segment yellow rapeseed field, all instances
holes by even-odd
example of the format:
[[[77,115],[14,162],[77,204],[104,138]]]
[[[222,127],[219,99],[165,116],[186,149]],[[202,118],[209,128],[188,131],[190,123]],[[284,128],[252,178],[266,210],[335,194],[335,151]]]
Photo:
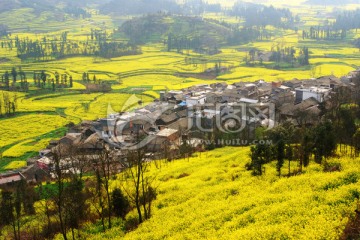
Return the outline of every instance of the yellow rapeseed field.
[[[158,195],[153,205],[153,216],[142,224],[135,230],[126,234],[117,227],[109,231],[92,237],[91,239],[120,238],[135,240],[154,239],[279,239],[338,239],[347,222],[354,214],[357,202],[356,194],[360,192],[360,171],[358,167],[360,159],[350,159],[345,157],[335,161],[342,163],[342,172],[324,173],[320,165],[313,163],[300,175],[291,177],[276,177],[275,163],[267,164],[265,175],[258,177],[251,176],[251,172],[246,171],[244,166],[249,160],[249,148],[245,147],[241,148],[227,147],[204,153],[199,153],[190,159],[178,160],[162,165],[160,169],[153,166],[149,174],[157,177]],[[114,181],[113,187],[120,186],[120,182]],[[130,216],[136,216],[135,210]]]

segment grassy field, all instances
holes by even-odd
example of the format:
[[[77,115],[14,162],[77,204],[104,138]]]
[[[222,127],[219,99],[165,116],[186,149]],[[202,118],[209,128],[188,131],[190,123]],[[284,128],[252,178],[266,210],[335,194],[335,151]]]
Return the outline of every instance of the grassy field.
[[[125,239],[293,239],[339,239],[347,222],[354,214],[357,202],[356,196],[360,193],[360,171],[358,167],[360,159],[353,159],[343,158],[335,161],[341,163],[343,168],[342,172],[324,173],[321,166],[312,162],[302,175],[291,177],[277,177],[274,163],[265,165],[266,173],[260,177],[253,177],[244,167],[249,160],[249,147],[238,148],[228,147],[204,153],[200,153],[188,160],[179,160],[165,164],[157,168],[153,165],[149,174],[155,176],[158,180],[156,184],[159,194],[153,205],[153,215],[151,219],[143,223],[134,231],[126,234],[119,228],[115,228],[105,233],[98,234],[89,239],[110,239],[116,237],[121,237]],[[114,181],[112,185],[119,187],[120,182]],[[283,172],[287,172],[287,166],[284,166]],[[133,211],[128,218],[136,215]],[[295,168],[295,162],[290,167]]]

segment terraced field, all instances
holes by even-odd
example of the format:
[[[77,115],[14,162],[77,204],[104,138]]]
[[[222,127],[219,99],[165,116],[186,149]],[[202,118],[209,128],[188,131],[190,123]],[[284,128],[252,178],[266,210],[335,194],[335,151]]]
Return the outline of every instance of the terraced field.
[[[120,111],[123,105],[133,93],[145,103],[159,96],[159,91],[171,89],[180,89],[199,84],[223,81],[230,83],[242,81],[255,81],[261,79],[268,81],[289,80],[296,78],[303,79],[333,74],[337,76],[344,75],[360,66],[360,59],[359,50],[351,44],[352,39],[360,35],[356,32],[349,33],[346,42],[303,40],[301,36],[302,30],[322,23],[324,16],[331,20],[328,16],[332,12],[332,8],[316,7],[309,8],[297,6],[294,12],[300,15],[302,19],[297,32],[293,30],[283,30],[267,27],[274,34],[271,40],[263,41],[258,41],[238,46],[220,46],[221,53],[209,56],[196,53],[192,51],[176,52],[167,52],[163,43],[152,43],[141,46],[142,54],[109,59],[105,59],[86,56],[61,59],[56,61],[40,62],[22,61],[16,57],[16,49],[11,50],[0,48],[0,75],[14,67],[21,66],[29,81],[31,93],[27,95],[19,94],[18,115],[10,119],[0,119],[2,131],[7,132],[1,136],[0,151],[3,155],[2,166],[13,160],[25,160],[29,155],[34,155],[39,150],[46,145],[46,141],[54,137],[59,137],[63,134],[65,125],[70,122],[78,123],[82,120],[97,119],[106,115],[109,103],[115,111]],[[125,16],[115,17],[100,15],[94,13],[91,19],[85,19],[56,21],[46,12],[38,17],[28,9],[21,9],[13,12],[0,14],[0,23],[6,21],[13,33],[7,40],[14,39],[17,34],[20,38],[39,39],[45,36],[51,38],[58,36],[64,31],[68,31],[68,38],[84,41],[89,38],[91,29],[106,29],[110,31],[129,18]],[[300,48],[307,46],[310,52],[310,66],[290,68],[271,69],[271,63],[265,62],[263,66],[258,64],[253,67],[245,66],[244,59],[250,49],[255,48],[262,51],[269,51],[278,44],[296,48],[298,53]],[[41,91],[34,84],[32,79],[34,71],[44,70],[53,78],[56,71],[60,74],[72,74],[74,81],[72,88],[58,90],[54,94],[49,91]],[[83,72],[88,72],[91,80],[95,74],[97,80],[113,82],[111,93],[102,94],[98,93],[84,94],[85,86],[81,80]],[[221,65],[229,67],[230,71],[222,74],[215,79],[207,78],[199,74],[214,66],[219,61]],[[204,15],[204,19],[208,18],[226,22],[243,24],[243,20],[219,14],[209,14]],[[17,131],[18,124],[22,124],[21,131]],[[288,5],[295,5],[293,1]],[[37,131],[41,124],[42,129]]]
[[[132,94],[117,93],[103,94],[99,93],[95,94],[87,94],[75,93],[66,95],[62,94],[50,94],[39,97],[26,98],[22,96],[19,101],[18,106],[19,111],[17,115],[8,119],[0,119],[0,151],[2,158],[0,161],[0,172],[19,165],[13,164],[7,165],[13,161],[20,161],[24,162],[27,158],[37,155],[37,152],[47,146],[50,140],[62,137],[67,130],[64,126],[72,122],[76,124],[83,120],[94,120],[107,116],[109,110],[118,112],[122,111]],[[143,95],[133,95],[138,99],[142,100],[144,105],[150,102],[156,97],[156,92]],[[137,103],[131,102],[132,105],[127,110],[141,106]]]

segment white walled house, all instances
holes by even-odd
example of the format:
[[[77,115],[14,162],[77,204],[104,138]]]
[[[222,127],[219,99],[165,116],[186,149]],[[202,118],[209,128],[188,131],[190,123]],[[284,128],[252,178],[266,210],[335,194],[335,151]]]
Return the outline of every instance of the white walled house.
[[[330,88],[325,88],[311,87],[309,88],[297,88],[295,89],[296,93],[296,97],[295,102],[298,103],[303,101],[312,97],[316,99],[319,102],[324,102],[327,96],[330,94],[331,90]]]
[[[199,96],[195,97],[191,97],[186,99],[186,103],[188,107],[190,107],[196,105],[202,105],[206,103],[206,96]]]

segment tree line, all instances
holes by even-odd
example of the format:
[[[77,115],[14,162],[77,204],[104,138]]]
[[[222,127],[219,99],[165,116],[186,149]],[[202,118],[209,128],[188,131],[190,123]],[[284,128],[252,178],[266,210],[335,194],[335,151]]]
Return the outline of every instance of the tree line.
[[[257,40],[269,40],[271,37],[273,35],[264,29],[260,30],[252,27],[243,27],[241,28],[234,28],[232,29],[230,34],[227,38],[227,43],[230,45],[237,45],[244,44]]]
[[[170,51],[174,49],[176,49],[178,53],[179,52],[183,50],[188,50],[192,49],[195,50],[199,50],[202,46],[201,40],[200,37],[192,37],[192,38],[184,36],[177,36],[172,34],[168,34],[167,41],[166,40],[167,50]]]
[[[298,56],[295,55],[297,51],[294,47],[288,47],[281,44],[276,45],[272,46],[270,54],[268,61],[276,63],[275,68],[279,68],[281,63],[287,63],[294,67],[295,65],[299,66],[304,66],[309,65],[309,49],[306,47],[300,48]],[[251,49],[244,58],[245,64],[249,66],[253,66],[257,64],[263,65],[263,61],[265,61],[262,56],[262,52],[256,49]]]
[[[340,39],[342,40],[346,38],[347,34],[347,32],[345,28],[339,29],[337,29],[332,26],[321,26],[313,27],[314,26],[310,27],[308,31],[303,29],[302,34],[302,39],[313,39],[320,40],[318,39],[329,40],[336,40]]]
[[[295,21],[300,21],[299,16],[294,16],[289,9],[274,8],[273,6],[266,6],[258,4],[247,3],[241,2],[237,2],[229,12],[230,15],[245,19],[245,25],[248,27],[253,27],[253,26],[265,28],[267,26],[271,26],[285,28],[292,28]]]
[[[231,146],[248,145],[255,140],[259,143],[252,146],[250,155],[251,161],[246,166],[247,169],[252,171],[254,175],[259,175],[263,174],[265,170],[264,165],[271,162],[276,161],[277,174],[282,175],[282,170],[288,160],[288,176],[299,173],[313,161],[323,166],[325,171],[337,170],[341,167],[338,164],[332,165],[328,163],[328,159],[342,155],[353,157],[358,157],[360,154],[360,129],[357,122],[360,117],[360,74],[353,81],[355,86],[351,88],[342,86],[335,88],[331,94],[332,97],[318,105],[319,115],[314,115],[311,111],[303,110],[296,110],[292,119],[279,118],[278,126],[272,129],[268,130],[263,129],[260,124],[247,122],[245,125],[241,123],[240,116],[231,116],[234,121],[233,126],[226,126],[226,122],[219,127],[215,122],[215,119],[209,119],[205,117],[201,117],[201,125],[203,129],[212,130],[207,133],[199,131],[195,125],[190,133],[193,137],[202,139],[206,142],[205,149],[208,150],[225,146]],[[289,168],[296,162],[298,166],[294,169]],[[243,129],[239,132],[236,130]]]
[[[14,66],[10,72],[7,70],[1,77],[1,81],[4,85],[5,90],[7,90],[8,91],[16,88],[17,81],[20,77],[20,82],[21,88],[22,90],[27,91],[28,89],[28,85],[26,75],[24,71],[23,71],[21,67],[20,66],[18,72]]]
[[[344,11],[340,13],[337,14],[335,22],[334,21],[333,25],[334,30],[347,30],[356,29],[356,30],[360,28],[360,9],[355,9],[357,10],[348,11]],[[334,15],[336,14],[335,12]]]
[[[23,71],[21,67],[18,68],[14,67],[10,70],[12,71],[6,70],[5,72],[1,77],[0,88],[9,91],[19,91],[28,92],[30,87],[32,86],[43,89],[51,89],[52,91],[56,91],[56,89],[72,88],[74,84],[74,80],[72,75],[68,72],[60,73],[57,71],[53,72],[49,72],[44,70],[40,70],[29,72]],[[91,75],[87,72],[83,72],[81,80],[85,85],[90,83],[100,85],[105,83],[101,79],[97,78],[96,74]],[[28,75],[32,75],[32,80],[30,80]]]
[[[358,9],[351,11],[345,11],[337,13],[336,12],[332,13],[337,16],[334,22],[330,22],[326,19],[324,26],[318,26],[316,27],[312,26],[307,30],[303,30],[302,35],[302,39],[321,39],[330,40],[345,39],[347,36],[347,31],[354,29],[357,31],[360,27],[360,10]]]
[[[91,13],[82,8],[73,6],[68,6],[63,9],[64,12],[75,18],[83,18],[83,19],[87,18],[91,18]]]
[[[203,41],[204,36],[195,36],[189,37],[184,35],[180,35],[168,34],[167,40],[163,42],[167,45],[167,50],[170,51],[175,49],[178,53],[184,50],[193,50],[197,52],[204,53],[211,55],[219,53],[218,46],[211,46]],[[259,40],[269,39],[272,35],[265,30],[258,30],[253,28],[247,27],[239,28],[239,29],[235,28],[231,30],[226,38],[227,44],[232,45],[246,44],[252,41]],[[204,49],[208,49],[207,51]]]
[[[296,51],[293,47],[286,47],[280,48],[282,47],[277,46],[275,50],[274,47],[271,51],[271,55],[269,59],[269,60],[274,62],[279,65],[282,61],[283,62],[292,64],[293,67],[296,61],[300,66],[310,65],[309,64],[309,51],[308,47],[304,47],[300,49],[298,57],[295,57]]]
[[[297,125],[289,121],[284,122],[275,128],[265,132],[260,138],[270,140],[271,144],[258,144],[251,147],[251,162],[247,165],[247,169],[252,171],[254,175],[260,175],[264,173],[264,164],[268,163],[272,161],[276,161],[276,170],[281,177],[281,170],[287,160],[288,162],[288,176],[301,172],[303,168],[308,166],[311,160],[322,165],[325,171],[340,171],[341,165],[337,163],[333,164],[329,164],[327,160],[332,157],[340,157],[340,154],[354,157],[358,157],[360,153],[360,129],[357,124],[357,121],[360,117],[360,75],[358,75],[354,81],[356,85],[353,93],[347,88],[342,87],[338,88],[327,103],[321,103],[319,107],[321,111],[320,117],[314,118],[311,114],[304,111],[296,113]],[[291,172],[290,166],[293,161],[298,162],[298,167]]]
[[[91,38],[86,41],[70,40],[68,38],[68,32],[63,32],[59,38],[57,37],[50,39],[44,36],[41,40],[34,40],[27,38],[20,39],[17,35],[14,40],[4,41],[1,42],[1,47],[11,49],[16,48],[18,57],[23,60],[30,59],[41,61],[57,59],[74,56],[94,56],[106,58],[113,58],[128,55],[132,55],[141,53],[141,49],[136,45],[126,42],[110,40],[106,32],[97,31],[94,33],[92,29]]]
[[[54,91],[58,88],[64,88],[69,87],[69,88],[73,87],[73,79],[72,75],[68,74],[69,73],[59,74],[56,70],[54,74],[47,73],[45,70],[39,70],[37,71],[33,71],[32,74],[33,86],[44,89],[49,88]],[[29,74],[22,70],[21,66],[20,68],[13,67],[10,71],[6,70],[4,74],[1,76],[2,88],[8,91],[21,91],[28,92],[31,85],[27,75]],[[53,76],[53,78],[50,77]]]
[[[303,128],[297,128],[289,122],[283,124],[266,133],[265,139],[271,140],[272,144],[265,144],[259,143],[256,145],[251,147],[251,162],[246,166],[248,170],[252,170],[253,175],[261,175],[265,172],[264,165],[273,161],[276,161],[276,169],[280,177],[281,175],[281,171],[287,160],[288,162],[288,177],[297,172],[301,173],[303,167],[307,167],[309,164],[312,157],[316,163],[320,164],[324,163],[323,161],[335,155],[337,145],[334,128],[331,121],[324,121],[315,126]],[[298,168],[291,172],[291,162],[296,161],[298,162]]]

